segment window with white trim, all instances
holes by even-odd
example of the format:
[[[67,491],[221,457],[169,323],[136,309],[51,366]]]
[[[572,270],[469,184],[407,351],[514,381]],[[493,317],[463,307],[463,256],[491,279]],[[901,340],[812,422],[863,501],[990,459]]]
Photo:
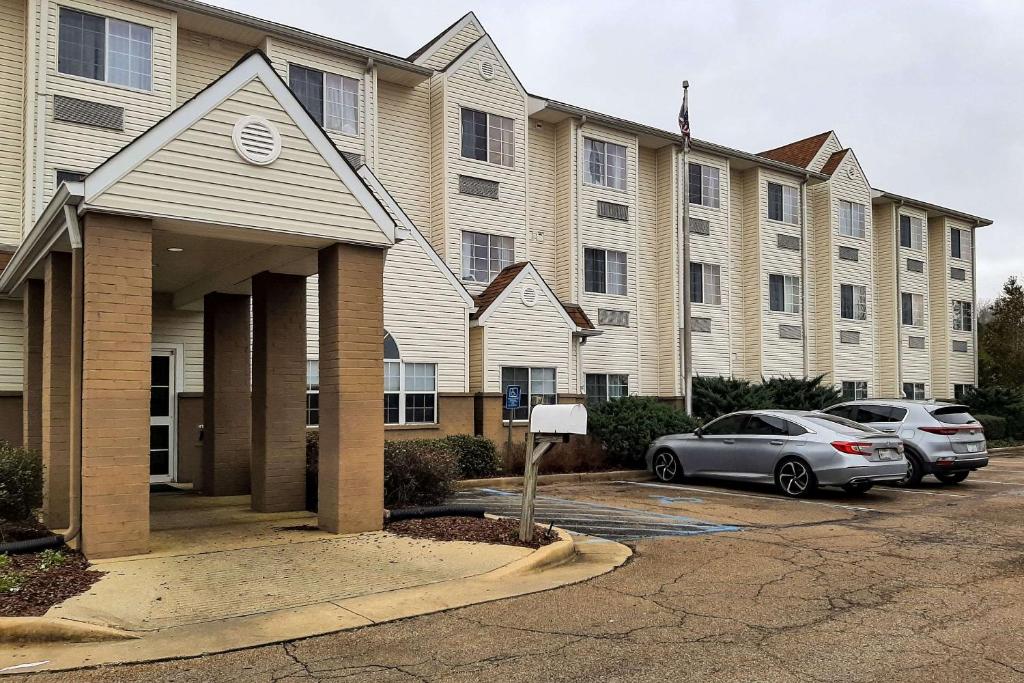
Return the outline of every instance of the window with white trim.
[[[555,404],[557,400],[556,379],[556,368],[524,367],[501,367],[501,389],[502,395],[506,395],[509,386],[519,386],[521,394],[521,406],[513,411],[503,410],[503,420],[508,421],[511,417],[513,421],[520,421],[529,419],[529,409],[535,396],[540,398],[540,402],[546,404]]]
[[[800,195],[799,188],[777,183],[767,182],[768,219],[798,226],[800,222]]]
[[[621,190],[626,190],[626,146],[589,138],[585,138],[585,153],[586,183]]]
[[[922,400],[926,398],[925,388],[925,384],[920,382],[905,382],[903,385],[903,394],[905,399],[912,400]]]
[[[436,422],[437,416],[436,412],[437,400],[436,363],[401,362],[399,347],[389,332],[385,332],[384,343],[384,424],[398,425],[407,424],[432,424]]]
[[[289,86],[297,98],[317,122],[327,130],[355,136],[358,131],[359,80],[294,64],[289,64]]]
[[[952,227],[950,229],[950,257],[959,259],[964,258],[964,247],[967,245],[969,238],[967,231]]]
[[[512,264],[514,256],[514,239],[510,237],[466,231],[462,232],[462,279],[470,282],[489,283],[505,268]]]
[[[776,274],[769,274],[769,310],[775,312],[800,313],[802,300],[801,291],[801,280],[799,276]]]
[[[963,400],[966,394],[970,393],[974,388],[974,384],[953,384],[954,394],[954,399],[958,401]]]
[[[86,78],[148,91],[152,89],[152,28],[144,25],[82,12],[60,6],[57,67],[59,73]]]
[[[901,295],[901,317],[903,326],[923,327],[923,320],[924,302],[923,295],[904,292]]]
[[[715,305],[721,305],[721,282],[720,265],[692,262],[690,263],[691,294],[690,299],[692,303],[697,303]]]
[[[318,360],[307,360],[307,379],[306,402],[306,422],[307,426],[312,427],[319,425],[319,364]]]
[[[858,400],[868,398],[868,383],[865,381],[841,381],[841,392],[843,400]]]
[[[461,155],[465,158],[488,162],[508,167],[514,166],[514,119],[467,108],[461,108],[462,129],[461,134]]]
[[[588,373],[585,378],[586,400],[591,403],[597,403],[628,396],[628,374],[592,374]]]
[[[923,241],[924,221],[918,217],[899,214],[900,236],[900,247],[918,250],[922,249]]]
[[[851,320],[866,320],[867,301],[866,300],[866,287],[846,284],[841,284],[841,318]]]
[[[625,252],[621,252],[601,249],[585,248],[585,291],[591,293],[622,295],[627,295],[627,256]]]
[[[713,208],[720,208],[720,170],[714,166],[689,163],[688,193],[690,203]]]
[[[866,233],[865,206],[858,203],[841,200],[839,202],[839,234],[845,236],[859,238],[864,238]]]
[[[955,331],[973,331],[973,303],[968,301],[952,300],[952,329]]]

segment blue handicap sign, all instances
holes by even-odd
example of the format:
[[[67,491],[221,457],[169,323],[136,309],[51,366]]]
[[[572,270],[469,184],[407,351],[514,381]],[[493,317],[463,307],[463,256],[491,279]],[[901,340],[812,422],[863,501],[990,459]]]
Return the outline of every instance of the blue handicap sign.
[[[505,404],[504,406],[506,410],[514,410],[520,407],[521,403],[521,388],[516,385],[511,385],[507,387],[504,400]]]

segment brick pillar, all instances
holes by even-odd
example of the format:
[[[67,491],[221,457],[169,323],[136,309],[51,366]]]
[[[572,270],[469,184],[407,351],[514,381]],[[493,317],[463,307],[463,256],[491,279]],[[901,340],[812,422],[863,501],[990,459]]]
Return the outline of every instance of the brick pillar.
[[[89,559],[120,556],[148,552],[149,538],[149,412],[152,329],[152,234],[149,220],[90,213],[84,226],[84,262],[82,454],[82,549]]]
[[[337,244],[319,251],[319,281],[320,369],[319,528],[336,533],[352,533],[381,529],[383,522],[383,280],[384,250],[368,247]]]
[[[211,496],[244,495],[250,493],[250,433],[251,429],[250,360],[250,297],[243,295],[212,293],[204,297],[204,353],[203,362],[204,394],[203,399],[204,433],[202,448],[202,494]]]
[[[45,289],[43,323],[42,402],[42,458],[44,469],[44,491],[43,522],[51,528],[66,528],[70,522],[69,500],[70,496],[70,421],[71,335],[71,253],[54,252],[47,257],[44,268]]]
[[[305,510],[305,426],[306,354],[306,278],[302,276],[262,273],[253,278],[252,445],[252,509],[262,512]]]
[[[24,325],[23,348],[24,363],[22,401],[22,431],[24,448],[41,453],[42,443],[42,387],[43,309],[45,286],[43,280],[27,280],[25,289],[23,303],[23,321]]]

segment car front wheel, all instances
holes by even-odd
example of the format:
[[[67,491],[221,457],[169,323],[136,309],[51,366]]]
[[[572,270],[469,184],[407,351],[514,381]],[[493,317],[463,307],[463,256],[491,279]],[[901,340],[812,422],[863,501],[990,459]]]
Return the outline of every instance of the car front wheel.
[[[675,454],[669,451],[661,451],[655,454],[653,461],[653,467],[654,473],[658,480],[664,482],[669,482],[678,481],[681,477],[681,467]]]
[[[938,480],[944,484],[957,484],[965,480],[969,475],[969,471],[959,471],[961,472],[941,473],[936,473],[935,475]]]
[[[817,489],[817,483],[814,473],[805,462],[797,458],[788,458],[778,465],[775,478],[777,487],[787,496],[797,498],[805,497],[810,495]]]

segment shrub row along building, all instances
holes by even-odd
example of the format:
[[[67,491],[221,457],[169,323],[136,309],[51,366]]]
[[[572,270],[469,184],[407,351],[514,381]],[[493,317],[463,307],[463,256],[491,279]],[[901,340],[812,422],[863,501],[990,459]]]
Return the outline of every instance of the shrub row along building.
[[[320,524],[338,531],[380,527],[380,452],[383,440],[476,432],[501,439],[507,417],[520,428],[526,410],[503,416],[501,394],[510,383],[547,401],[597,400],[634,393],[678,401],[681,393],[681,206],[689,201],[695,373],[744,377],[824,374],[847,395],[951,396],[976,380],[974,231],[989,220],[872,188],[854,152],[831,131],[757,154],[696,140],[688,170],[681,167],[679,135],[529,93],[471,12],[406,59],[187,0],[0,0],[0,240],[11,254],[0,283],[0,427],[3,436],[44,452],[48,524],[75,524],[79,480],[85,550],[94,557],[146,550],[149,481],[190,481],[210,495],[252,492],[256,510],[302,507],[302,438],[306,425],[321,425]],[[689,197],[681,197],[682,173],[689,173]]]

